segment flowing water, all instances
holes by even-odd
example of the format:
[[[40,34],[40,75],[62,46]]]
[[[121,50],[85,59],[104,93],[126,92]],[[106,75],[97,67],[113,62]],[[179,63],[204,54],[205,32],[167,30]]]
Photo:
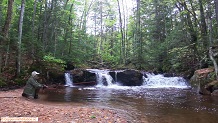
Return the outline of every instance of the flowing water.
[[[133,123],[137,122],[139,123],[143,122],[156,123],[214,123],[218,122],[218,97],[206,96],[199,95],[195,89],[190,87],[187,81],[180,77],[164,77],[160,75],[147,74],[147,78],[144,77],[144,84],[141,86],[128,87],[126,86],[119,86],[119,84],[111,84],[111,78],[107,72],[96,72],[96,76],[99,82],[97,86],[85,87],[79,86],[67,87],[54,91],[51,90],[46,92],[47,98],[43,101],[56,103],[65,102],[69,103],[69,105],[79,104],[87,106],[105,107],[115,109],[125,113],[133,119]],[[108,86],[104,86],[101,82],[102,78],[104,78],[109,82]]]
[[[65,74],[65,83],[66,81],[65,86],[73,87],[73,78],[71,74],[67,72]]]

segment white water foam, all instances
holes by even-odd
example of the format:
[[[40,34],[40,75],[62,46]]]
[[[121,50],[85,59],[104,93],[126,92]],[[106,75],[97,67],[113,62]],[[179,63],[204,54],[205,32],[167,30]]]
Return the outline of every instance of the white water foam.
[[[69,73],[65,73],[65,86],[73,87],[73,78],[71,74]]]
[[[149,88],[188,88],[191,87],[187,85],[187,81],[184,78],[180,77],[165,77],[161,74],[156,75],[152,74],[146,74],[147,76],[147,78],[144,77],[143,80],[144,81],[143,86]]]
[[[113,85],[112,81],[113,83],[113,79],[109,74],[109,72],[98,72],[100,73],[96,73],[97,80],[98,84],[97,86],[104,86],[104,82],[106,82],[107,86],[109,86]]]
[[[180,77],[165,77],[161,74],[155,75],[151,73],[146,73],[147,77],[143,76],[143,85],[141,86],[123,86],[119,85],[116,83],[117,79],[117,72],[115,72],[115,83],[113,83],[114,81],[112,77],[110,76],[109,71],[110,70],[105,70],[91,69],[87,69],[91,72],[96,74],[96,80],[98,84],[97,84],[96,88],[104,88],[113,89],[126,90],[130,89],[133,90],[137,90],[145,88],[191,88],[189,87],[191,86],[187,85],[187,81],[184,78]]]

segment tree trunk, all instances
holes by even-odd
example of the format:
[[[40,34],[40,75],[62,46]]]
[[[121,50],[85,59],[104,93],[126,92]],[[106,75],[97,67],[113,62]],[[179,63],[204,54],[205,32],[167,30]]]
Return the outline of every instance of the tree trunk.
[[[215,6],[215,8],[216,20],[218,26],[218,0],[214,0]]]
[[[137,0],[137,9],[136,24],[136,35],[135,33],[136,37],[136,42],[135,40],[136,46],[136,53],[139,70],[141,68],[142,62],[142,49],[141,45],[142,47],[141,36],[141,24],[140,17],[141,19],[141,14],[140,10],[141,2],[140,0]]]
[[[202,0],[199,0],[200,12],[200,21],[201,19],[200,24],[200,26],[201,30],[200,28],[202,36],[204,41],[203,44],[204,46],[208,46],[208,44],[206,40],[204,40],[207,34],[207,27],[205,19],[204,8],[203,7]]]
[[[212,40],[212,20],[211,15],[212,17],[211,3],[212,2],[208,1],[208,13],[207,11],[208,15],[208,25],[209,29],[208,27],[209,31],[208,30],[209,34],[209,37],[208,35],[210,44],[209,51],[209,56],[213,63],[215,71],[217,81],[218,79],[218,73],[217,75],[218,71],[218,68],[216,60],[214,58],[214,54],[212,50],[213,41]]]
[[[218,71],[218,68],[217,63],[213,56],[214,54],[212,50],[212,47],[210,47],[209,50],[209,56],[211,60],[213,63],[215,71],[216,79],[217,81],[218,79],[218,73],[217,75]]]
[[[55,45],[53,45],[53,46],[49,48],[51,49],[55,58],[56,55],[56,46],[57,46],[56,42],[57,44],[56,39],[56,33],[57,35],[56,31],[57,21],[56,10],[55,10],[57,6],[57,1],[56,0],[52,0],[52,6],[53,6],[51,11],[54,11],[52,12],[54,17],[53,18],[52,24],[51,31],[50,41],[54,41],[50,43]]]
[[[192,43],[193,45],[192,46],[194,55],[193,60],[194,61],[196,61],[198,56],[200,56],[198,54],[197,47],[197,43],[198,39],[196,31],[194,29],[193,23],[192,22],[190,13],[187,13],[186,16],[188,29],[190,34]],[[185,10],[188,10],[188,8],[186,4],[186,2],[183,2],[182,4]]]
[[[124,36],[123,29],[122,18],[120,4],[119,0],[117,0],[118,7],[119,17],[119,23],[121,35],[121,46],[120,55],[120,59],[121,63],[125,63],[125,49]]]
[[[13,4],[14,0],[8,0],[8,4],[7,15],[5,23],[3,29],[2,28],[3,37],[8,38],[8,35],[11,22],[12,18],[13,10]]]
[[[35,56],[35,49],[34,45],[35,43],[34,38],[35,40],[34,36],[35,38],[34,34],[35,36],[35,21],[36,11],[37,1],[39,0],[35,0],[34,3],[33,13],[32,20],[32,35],[31,48],[31,55],[33,59],[34,62]]]
[[[45,52],[47,48],[47,30],[48,24],[47,13],[48,15],[47,8],[48,10],[47,6],[48,2],[47,4],[47,0],[45,0],[45,4],[44,17],[43,30],[43,35],[42,39],[43,45],[43,51]]]
[[[2,23],[3,25],[2,20],[3,22],[2,15],[2,4],[3,0],[0,0],[0,33],[2,30]]]
[[[72,42],[73,38],[72,40],[73,36],[73,25],[71,15],[73,14],[72,11],[74,5],[72,2],[70,9],[70,13],[68,22],[70,26],[70,44],[68,53],[70,56],[72,49]]]
[[[2,47],[3,47],[1,43],[2,41],[2,37],[1,36],[2,36],[0,32],[0,72],[1,74],[2,70],[2,55],[3,57],[2,51],[3,51]],[[2,31],[2,19],[3,21],[2,16],[2,0],[0,2],[0,31],[1,33]]]
[[[0,37],[1,38],[0,41],[0,73],[1,73],[3,65],[4,60],[3,59],[5,58],[3,58],[5,51],[4,47],[7,45],[8,47],[9,46],[9,42],[7,41],[9,41],[8,36],[11,22],[13,13],[13,4],[14,0],[8,0],[8,5],[6,19],[4,24],[4,28],[3,26],[2,30],[0,30],[2,34],[2,37]],[[0,16],[2,12],[2,11],[1,9],[0,12]],[[1,2],[1,7],[2,5],[2,0]],[[6,54],[6,58],[7,56],[9,54]],[[5,60],[6,62],[5,63],[8,61],[6,60]],[[7,49],[6,51],[8,51]],[[7,44],[8,42],[8,45]]]
[[[99,51],[100,55],[100,63],[103,63],[102,54],[101,50],[102,52],[103,50],[103,4],[101,0],[100,2],[100,23],[101,25],[100,24],[101,28],[100,32],[101,30],[100,35],[100,53]]]
[[[22,0],[21,7],[20,15],[19,24],[19,28],[18,43],[18,48],[17,63],[17,76],[20,74],[21,70],[21,46],[22,32],[23,21],[25,6],[25,0]]]

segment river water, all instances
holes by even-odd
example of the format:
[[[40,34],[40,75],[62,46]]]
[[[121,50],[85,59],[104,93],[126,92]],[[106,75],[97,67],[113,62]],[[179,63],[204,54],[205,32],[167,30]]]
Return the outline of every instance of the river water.
[[[87,87],[80,86],[66,87],[54,90],[48,90],[45,92],[46,98],[43,100],[47,102],[60,103],[64,102],[70,105],[79,104],[86,106],[105,107],[117,110],[123,112],[127,115],[132,118],[134,123],[141,123],[145,122],[154,123],[214,123],[218,122],[218,97],[208,96],[204,96],[197,93],[196,94],[197,90],[189,86],[187,82],[183,79],[178,77],[170,77],[166,78],[161,75],[152,75],[145,79],[144,85],[140,86],[130,87],[124,86],[120,86],[116,84],[108,86],[104,86],[100,85]]]

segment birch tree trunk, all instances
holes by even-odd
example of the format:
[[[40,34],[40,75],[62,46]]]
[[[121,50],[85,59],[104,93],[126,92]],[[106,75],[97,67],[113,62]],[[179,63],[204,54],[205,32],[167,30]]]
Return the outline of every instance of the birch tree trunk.
[[[21,46],[22,32],[23,21],[25,6],[25,0],[22,0],[21,7],[20,16],[19,23],[19,27],[18,42],[18,48],[17,63],[17,76],[20,74],[21,70]]]

